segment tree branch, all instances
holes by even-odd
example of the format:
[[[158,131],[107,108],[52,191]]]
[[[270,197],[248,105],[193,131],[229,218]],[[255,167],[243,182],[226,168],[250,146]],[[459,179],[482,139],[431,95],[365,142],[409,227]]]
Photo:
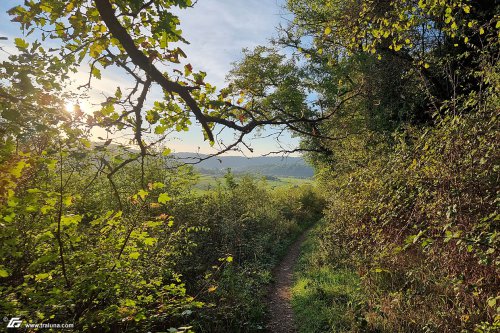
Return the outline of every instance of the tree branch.
[[[128,32],[121,24],[117,18],[111,4],[108,0],[95,0],[96,6],[100,14],[102,19],[114,37],[118,40],[132,60],[132,62],[143,70],[166,91],[178,94],[184,100],[204,129],[210,141],[214,141],[213,134],[205,116],[200,109],[197,103],[191,95],[189,89],[175,82],[169,80],[151,63],[146,55],[137,48],[134,41]]]

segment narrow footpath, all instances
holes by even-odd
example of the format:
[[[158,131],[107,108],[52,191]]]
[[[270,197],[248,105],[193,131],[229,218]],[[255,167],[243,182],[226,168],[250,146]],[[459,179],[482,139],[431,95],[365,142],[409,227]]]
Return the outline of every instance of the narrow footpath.
[[[291,245],[286,255],[274,270],[273,274],[275,282],[270,289],[269,306],[270,313],[268,326],[267,327],[268,331],[274,333],[293,333],[297,332],[293,317],[293,312],[291,304],[291,289],[293,282],[293,270],[300,253],[300,247],[306,236],[307,230]]]

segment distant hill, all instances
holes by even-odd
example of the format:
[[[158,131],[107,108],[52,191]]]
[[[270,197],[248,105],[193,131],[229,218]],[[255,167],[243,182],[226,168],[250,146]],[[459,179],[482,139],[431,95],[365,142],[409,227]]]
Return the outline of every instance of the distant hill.
[[[313,177],[313,169],[300,157],[278,157],[276,156],[247,158],[242,156],[218,156],[206,160],[194,165],[197,170],[204,174],[222,174],[226,173],[228,168],[233,172],[237,174],[246,173],[253,174],[257,174],[265,176],[307,178]],[[186,161],[193,158],[206,157],[207,155],[191,153],[175,153],[173,157]]]

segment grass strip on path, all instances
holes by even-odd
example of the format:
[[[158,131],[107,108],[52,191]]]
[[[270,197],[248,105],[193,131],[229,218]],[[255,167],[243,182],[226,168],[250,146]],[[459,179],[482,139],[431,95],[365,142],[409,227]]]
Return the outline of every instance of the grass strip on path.
[[[294,312],[294,316],[299,332],[309,333],[322,332],[355,332],[364,326],[364,321],[359,314],[363,298],[360,289],[359,275],[354,271],[345,267],[336,267],[329,263],[324,262],[321,258],[328,257],[321,253],[320,238],[319,238],[324,222],[320,222],[309,232],[306,239],[302,245],[301,255],[295,268],[294,279],[292,290],[292,305]]]

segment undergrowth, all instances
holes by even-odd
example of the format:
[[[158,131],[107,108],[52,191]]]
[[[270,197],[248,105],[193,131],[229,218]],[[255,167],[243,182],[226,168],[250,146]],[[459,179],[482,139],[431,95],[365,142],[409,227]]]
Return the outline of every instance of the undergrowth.
[[[292,291],[292,303],[299,332],[307,333],[324,332],[350,332],[359,327],[363,327],[364,322],[358,314],[363,301],[363,297],[360,286],[360,280],[358,275],[352,268],[345,265],[339,265],[327,264],[321,250],[321,245],[318,238],[325,223],[321,222],[314,228],[310,232],[302,247],[301,255],[295,270],[295,279]]]

